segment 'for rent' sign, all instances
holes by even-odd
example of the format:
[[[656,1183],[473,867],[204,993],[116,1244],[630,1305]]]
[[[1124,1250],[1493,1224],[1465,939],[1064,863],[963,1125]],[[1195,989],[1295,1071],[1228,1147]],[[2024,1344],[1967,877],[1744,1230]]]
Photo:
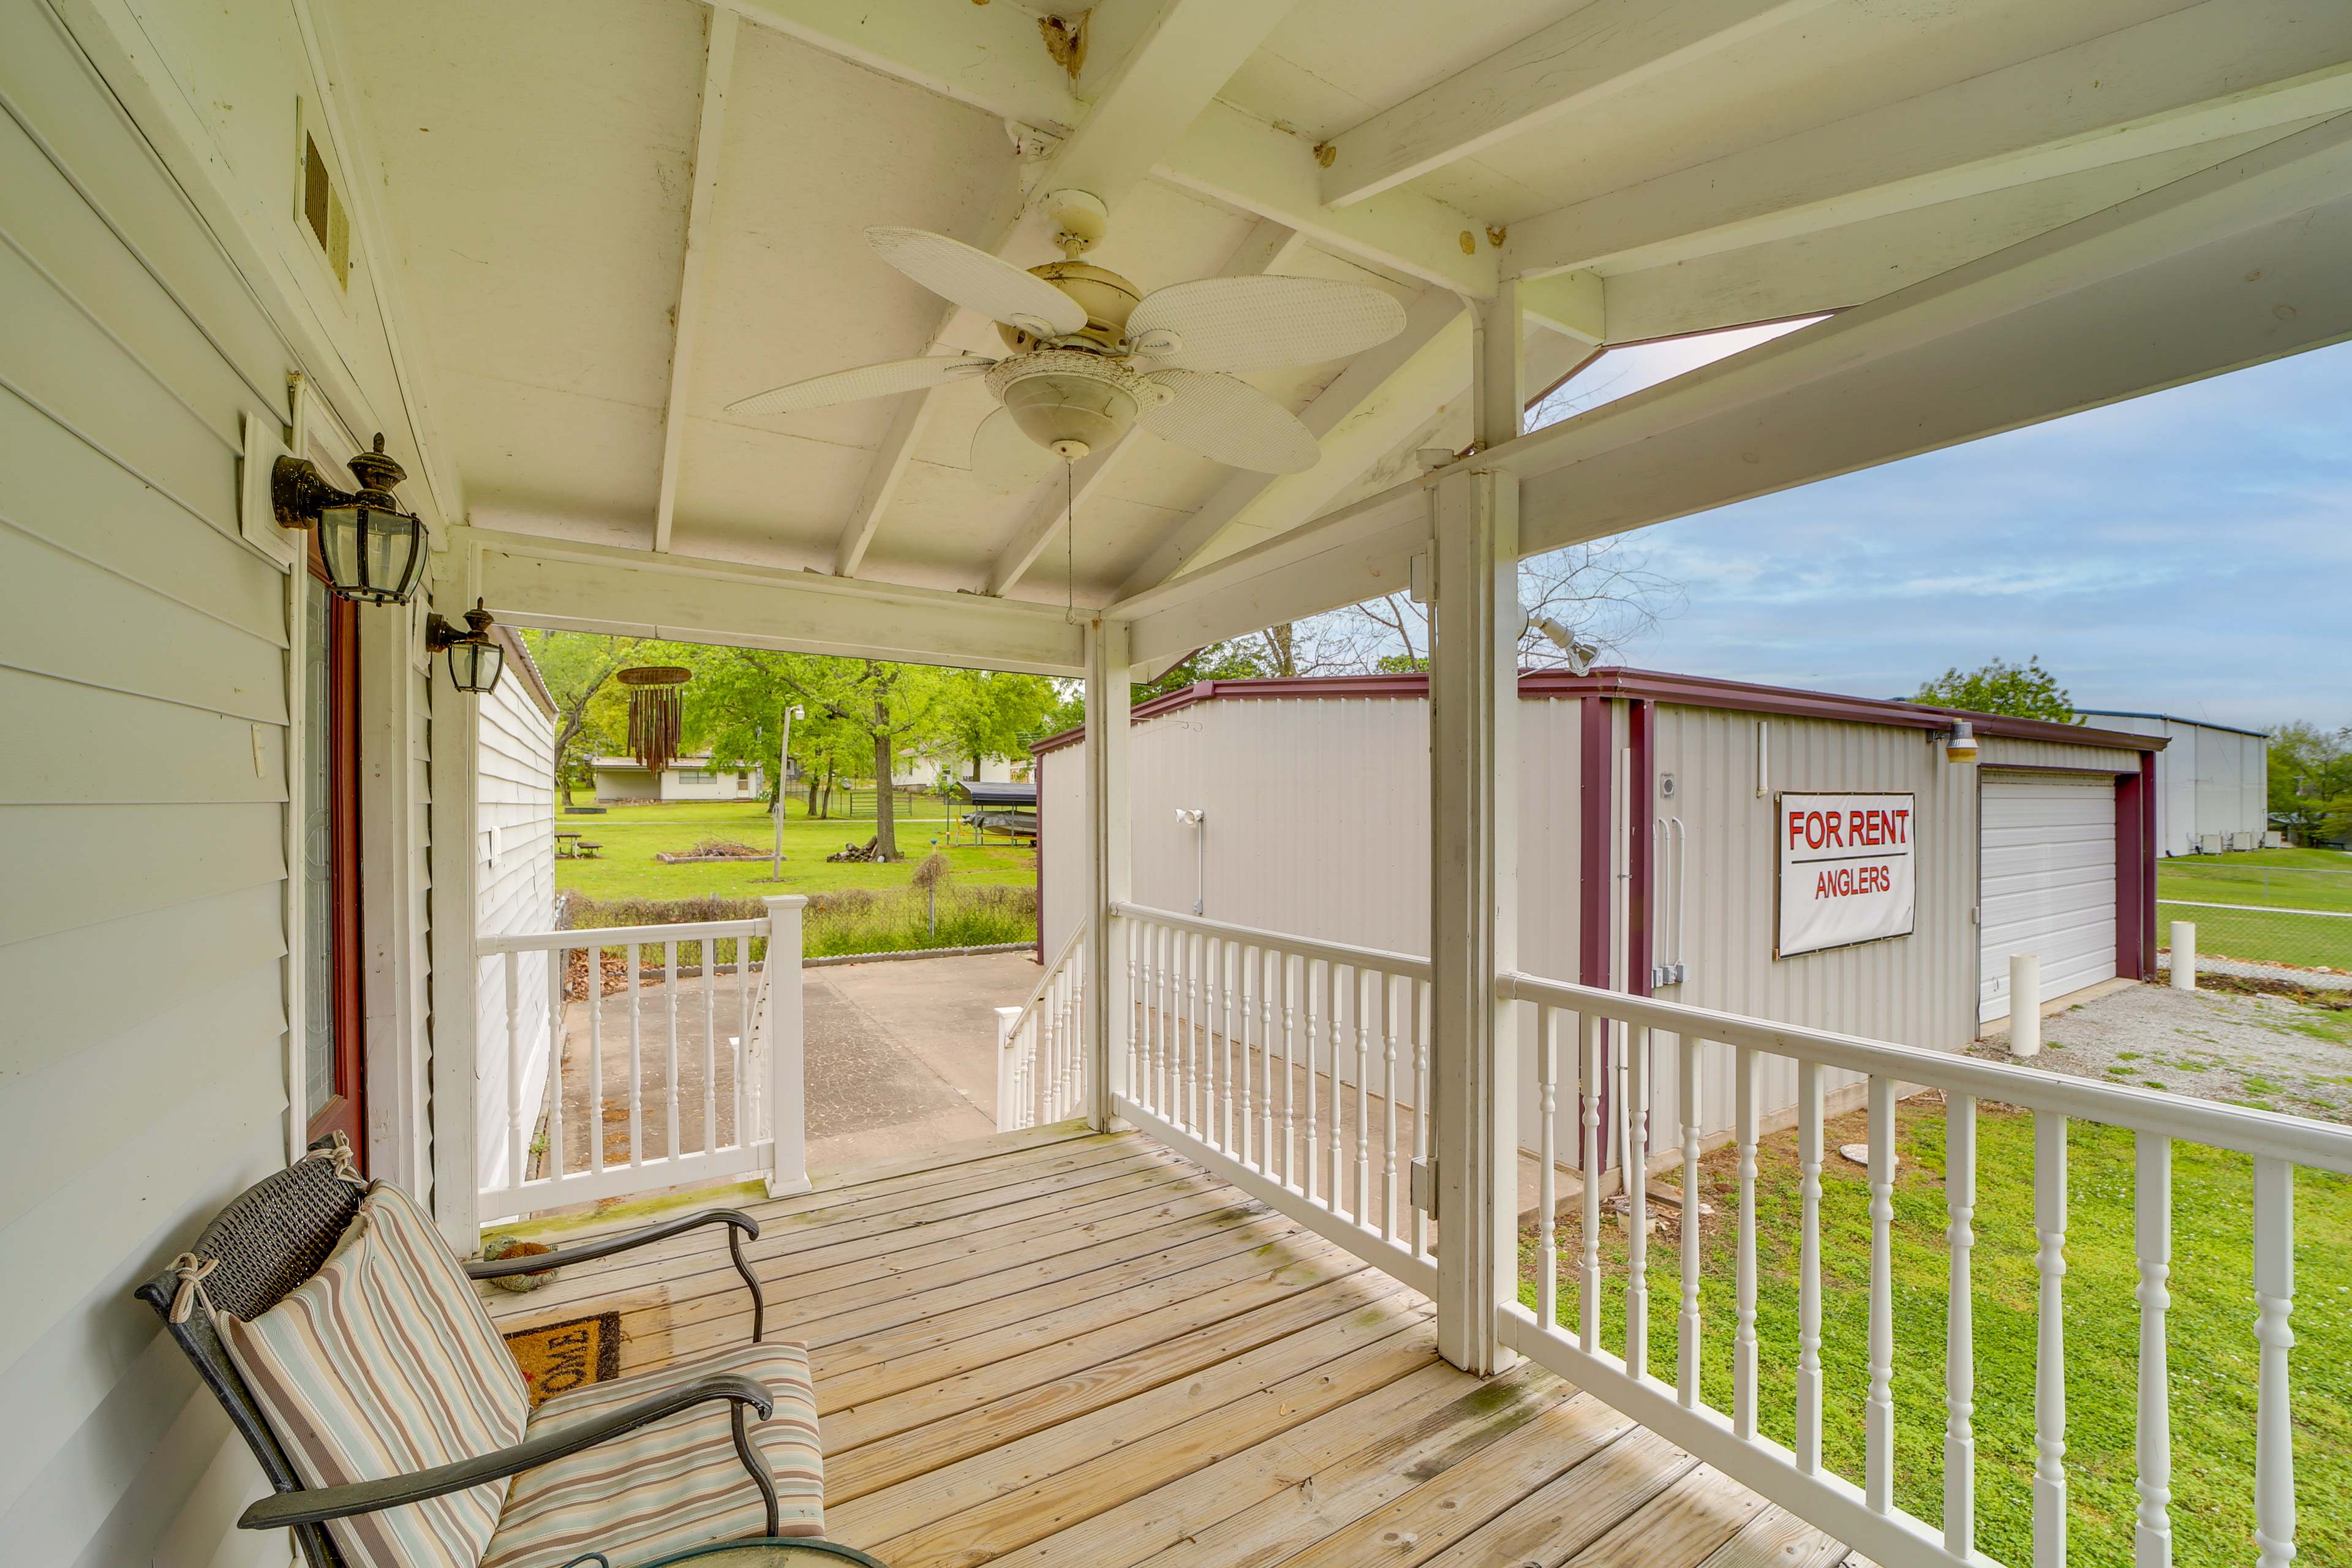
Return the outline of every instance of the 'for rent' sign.
[[[1776,957],[1783,957],[1908,934],[1914,929],[1916,796],[1906,794],[1790,794],[1777,797],[1775,835],[1778,845],[1779,901]]]

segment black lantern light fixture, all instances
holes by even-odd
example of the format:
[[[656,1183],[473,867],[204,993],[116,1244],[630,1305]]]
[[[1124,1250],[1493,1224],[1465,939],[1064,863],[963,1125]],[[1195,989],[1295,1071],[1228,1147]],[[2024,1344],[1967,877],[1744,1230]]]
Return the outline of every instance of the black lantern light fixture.
[[[477,606],[464,615],[467,628],[460,630],[436,613],[429,616],[426,631],[428,651],[446,651],[452,681],[460,691],[483,696],[494,690],[503,671],[503,647],[489,634],[494,619],[478,600]]]
[[[317,528],[320,555],[332,590],[342,598],[374,604],[404,604],[415,595],[427,554],[426,531],[418,517],[402,510],[392,489],[406,477],[401,464],[384,453],[384,437],[378,433],[372,451],[352,458],[348,465],[362,484],[360,490],[345,493],[326,481],[309,459],[289,456],[278,458],[272,471],[272,501],[278,522],[291,529]]]

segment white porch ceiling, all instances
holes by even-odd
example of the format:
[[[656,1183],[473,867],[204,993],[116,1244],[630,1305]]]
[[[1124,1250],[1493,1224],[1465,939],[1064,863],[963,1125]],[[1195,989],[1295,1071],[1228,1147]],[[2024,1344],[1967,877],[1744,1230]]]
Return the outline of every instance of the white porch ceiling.
[[[1529,377],[1540,387],[1592,346],[1860,305],[2206,170],[2352,109],[2352,10],[2336,0],[1099,0],[1075,81],[1047,55],[1035,5],[989,3],[688,0],[340,0],[421,331],[426,391],[477,526],[577,543],[1033,600],[1102,605],[1270,540],[1407,476],[1413,447],[1466,441],[1467,328],[1431,289],[1491,296],[1500,277],[1545,275],[1544,319],[1529,338]],[[1429,343],[1463,342],[1458,367],[1398,351],[1248,378],[1328,433],[1322,468],[1263,484],[1139,433],[1115,461],[1080,469],[1076,531],[1060,528],[1062,480],[1002,498],[970,481],[965,454],[989,398],[970,382],[929,395],[757,419],[726,415],[726,404],[779,382],[946,344],[989,353],[996,343],[871,254],[861,231],[879,222],[934,228],[1030,265],[1053,258],[1025,202],[1043,164],[1022,159],[1007,120],[1033,129],[1116,193],[1111,236],[1091,258],[1147,287],[1255,268],[1370,282],[1406,302]]]

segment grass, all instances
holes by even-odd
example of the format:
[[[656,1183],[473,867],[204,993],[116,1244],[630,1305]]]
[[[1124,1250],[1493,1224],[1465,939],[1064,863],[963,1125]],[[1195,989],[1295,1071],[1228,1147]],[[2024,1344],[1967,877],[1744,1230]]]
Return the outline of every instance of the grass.
[[[2352,913],[2352,854],[2325,849],[2282,848],[2221,856],[2176,857],[2158,862],[2158,942],[2168,947],[2170,921],[2188,919],[2198,924],[2200,951],[2217,955],[2313,967],[2352,968],[2352,921],[2289,913],[2258,914],[2240,910],[2181,907],[2166,900],[2189,900],[2193,903],[2247,905]]]
[[[2236,1155],[2176,1143],[2170,1335],[2175,1563],[2194,1568],[2251,1560],[2255,1398],[2250,1231],[2251,1163]],[[2070,1127],[2066,1304],[2070,1564],[2129,1568],[2132,1553],[2138,1317],[2131,1135],[2077,1121]],[[2032,1119],[2025,1114],[1989,1106],[1979,1110],[1979,1194],[1972,1253],[1979,1549],[2015,1568],[2030,1562],[2037,1281],[2032,1219]],[[2297,1179],[2294,1384],[2301,1561],[2352,1563],[2352,1181],[2305,1173]],[[1944,1343],[1948,1284],[1942,1107],[1929,1100],[1900,1108],[1893,1241],[1896,1501],[1931,1524],[1941,1526]],[[1822,1173],[1824,1462],[1858,1482],[1864,1460],[1870,1236],[1864,1173],[1832,1152]],[[1762,1144],[1757,1191],[1760,1426],[1776,1441],[1792,1442],[1801,1200],[1792,1135]],[[1704,1163],[1700,1194],[1717,1212],[1702,1224],[1703,1388],[1709,1404],[1729,1410],[1736,1305],[1736,1166],[1727,1149]],[[1650,1248],[1650,1368],[1671,1381],[1676,1361],[1677,1244],[1654,1237]],[[1622,1351],[1624,1236],[1619,1221],[1604,1237],[1604,1340]],[[1575,1222],[1562,1223],[1561,1318],[1575,1322]],[[1828,1129],[1827,1146],[1864,1140],[1865,1121],[1857,1113]],[[1522,1238],[1522,1300],[1534,1305],[1532,1236]]]
[[[1026,885],[949,883],[929,900],[920,889],[855,889],[811,894],[803,916],[802,952],[815,957],[1033,942],[1037,935],[1035,889]],[[767,911],[757,899],[696,898],[691,900],[598,899],[575,895],[564,911],[567,927],[573,930],[761,918]],[[686,968],[702,964],[702,942],[679,941],[677,962]],[[719,964],[735,963],[737,939],[720,937],[713,942]],[[753,962],[765,962],[766,939],[753,938],[751,944]]]
[[[683,853],[705,839],[725,839],[767,847],[773,840],[773,824],[764,806],[743,802],[613,806],[604,816],[558,816],[558,830],[577,831],[603,847],[595,859],[558,858],[555,863],[557,890],[601,899],[754,898],[773,893],[903,889],[937,837],[944,841],[948,831],[935,797],[919,803],[929,816],[896,824],[898,845],[907,859],[891,865],[827,862],[824,858],[849,842],[862,843],[873,834],[873,819],[808,819],[800,800],[788,801],[782,880],[770,881],[770,859],[664,865],[653,858],[656,852]],[[1003,844],[948,847],[941,842],[958,885],[1033,883],[1036,874],[1034,850]]]

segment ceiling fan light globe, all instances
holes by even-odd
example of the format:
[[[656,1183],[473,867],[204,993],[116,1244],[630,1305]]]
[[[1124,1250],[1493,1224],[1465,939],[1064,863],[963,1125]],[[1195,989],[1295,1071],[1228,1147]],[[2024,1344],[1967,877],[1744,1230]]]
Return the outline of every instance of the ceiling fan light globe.
[[[1117,441],[1132,427],[1139,408],[1135,395],[1114,382],[1088,375],[1051,373],[1014,380],[1003,390],[1003,405],[1022,431],[1039,446],[1055,450],[1060,443],[1074,443],[1085,450],[1099,449]]]

